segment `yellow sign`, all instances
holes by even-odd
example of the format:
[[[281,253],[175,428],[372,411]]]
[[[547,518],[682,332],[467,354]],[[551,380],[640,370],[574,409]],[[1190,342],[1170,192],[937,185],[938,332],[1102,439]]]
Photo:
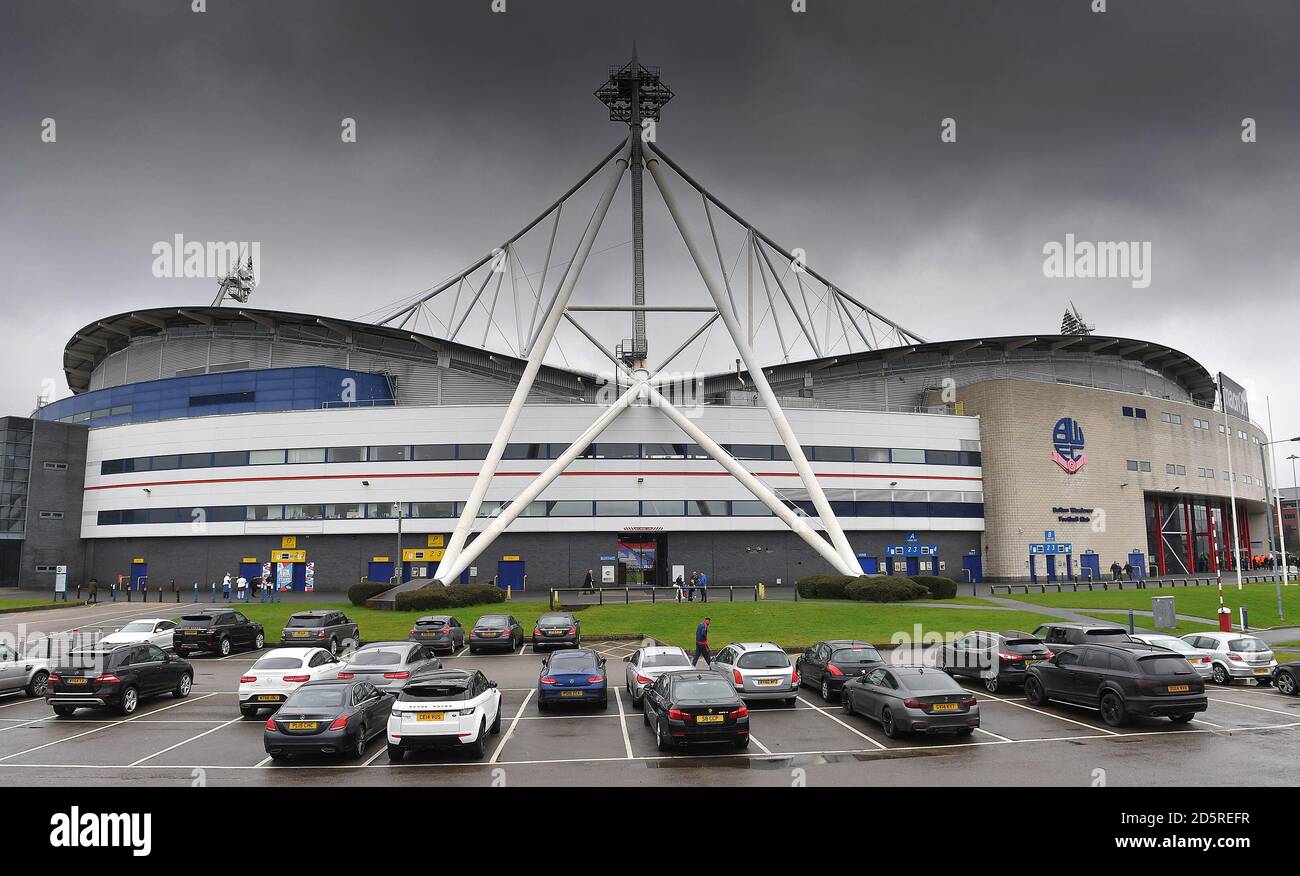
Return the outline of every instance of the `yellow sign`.
[[[431,548],[441,548],[445,547],[445,534],[430,534],[428,537],[427,546]]]
[[[282,563],[306,562],[306,550],[282,550],[273,552],[271,559],[273,562]]]
[[[145,558],[140,557],[136,557],[131,561],[135,564],[142,564],[146,563]]]
[[[242,563],[246,563],[250,564],[259,562],[255,557],[243,557],[241,561]]]
[[[445,550],[441,548],[433,549],[426,548],[422,549],[403,549],[402,556],[403,562],[434,561],[441,561],[445,555]]]
[[[386,556],[377,556],[372,558],[372,562],[381,563],[390,561],[390,557]]]
[[[282,536],[282,549],[295,549],[297,546],[297,541],[296,536]]]
[[[504,555],[502,558],[503,561],[519,561],[521,558],[517,555]]]

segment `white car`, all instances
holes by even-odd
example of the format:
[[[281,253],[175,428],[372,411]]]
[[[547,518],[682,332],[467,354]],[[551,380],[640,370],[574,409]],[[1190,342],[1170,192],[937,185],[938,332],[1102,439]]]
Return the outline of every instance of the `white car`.
[[[732,685],[743,700],[781,699],[788,707],[794,707],[799,690],[798,673],[784,650],[770,642],[730,643],[715,656],[710,668],[721,673]]]
[[[247,718],[255,717],[261,709],[278,709],[290,693],[306,682],[322,679],[336,678],[341,665],[340,661],[324,648],[279,648],[258,659],[240,680],[238,691],[240,713]]]
[[[1182,639],[1171,635],[1151,633],[1136,633],[1131,635],[1132,639],[1146,644],[1164,648],[1177,652],[1184,657],[1201,678],[1209,678],[1212,674],[1212,668],[1213,662],[1211,652],[1195,647]]]
[[[1258,638],[1237,632],[1207,632],[1184,635],[1181,639],[1194,647],[1209,652],[1212,660],[1211,675],[1217,684],[1229,684],[1235,679],[1254,678],[1258,684],[1266,686],[1272,684],[1272,673],[1278,664],[1269,645]]]
[[[42,659],[22,659],[12,647],[6,644],[0,644],[0,694],[24,691],[28,697],[40,697],[46,694],[49,672],[48,662]]]
[[[152,644],[165,651],[173,651],[174,630],[177,624],[172,620],[160,618],[144,618],[134,620],[99,640],[100,645],[108,646],[147,643]]]
[[[646,687],[650,686],[662,674],[673,671],[686,671],[692,669],[690,659],[682,648],[670,646],[641,647],[625,661],[625,684],[632,706],[639,708]]]
[[[390,761],[401,762],[408,751],[439,749],[466,750],[474,759],[480,759],[487,753],[487,735],[500,733],[502,696],[496,685],[480,671],[473,670],[429,668],[413,674],[393,704],[387,727],[387,751]]]

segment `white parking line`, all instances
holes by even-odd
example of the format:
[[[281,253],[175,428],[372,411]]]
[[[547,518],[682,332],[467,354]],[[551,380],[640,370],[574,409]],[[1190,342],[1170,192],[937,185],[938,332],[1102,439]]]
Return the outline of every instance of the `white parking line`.
[[[751,733],[750,736],[750,741],[766,754],[772,754],[772,752],[757,738]]]
[[[1221,725],[1200,719],[1193,719],[1191,723],[1193,723],[1207,726],[1221,730],[1226,729]]]
[[[488,763],[496,763],[502,750],[514,732],[522,716],[524,711],[535,692],[531,690],[520,705],[518,710],[505,734],[502,737]]]
[[[806,700],[803,696],[798,696],[797,699],[817,712],[829,718],[841,726],[858,736],[868,741],[879,749],[884,750],[886,746],[848,724],[837,716],[836,716]]]
[[[137,718],[158,713],[215,695],[207,694],[199,697],[193,697],[171,705],[117,721],[109,721],[98,727],[72,736],[66,737],[24,750],[0,757],[1,762],[58,744],[76,739],[133,721]]]
[[[989,701],[1002,703],[1051,718],[1069,723],[1112,736],[1123,735],[1112,730],[1091,725],[1067,717],[1044,711],[1010,699],[997,697],[985,692],[984,697]],[[1078,708],[1089,708],[1084,706],[1074,706]]]
[[[382,743],[374,755],[364,761],[360,766],[367,767],[387,751],[387,730],[381,735]]]
[[[616,687],[614,689],[623,740],[626,754],[630,760],[634,757],[630,742],[630,738],[626,721],[626,717],[621,697],[621,690]]]
[[[145,757],[139,759],[128,766],[137,766],[155,757],[159,756],[188,743],[208,735],[227,726],[243,720],[242,716],[230,720],[209,729]]]
[[[992,737],[1004,743],[1011,743],[1015,741],[1006,737],[1004,737],[986,730],[981,727],[975,727],[975,732],[981,733]]]
[[[1295,711],[1285,711],[1277,710],[1231,700],[1227,700],[1216,697],[1208,697],[1210,701],[1233,705],[1235,706],[1263,711],[1294,718],[1299,716]]]

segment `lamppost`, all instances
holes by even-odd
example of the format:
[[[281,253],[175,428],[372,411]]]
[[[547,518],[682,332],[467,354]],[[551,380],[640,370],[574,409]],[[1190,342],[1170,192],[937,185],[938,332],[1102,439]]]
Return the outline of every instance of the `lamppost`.
[[[402,541],[403,533],[402,528],[403,510],[403,503],[398,502],[394,502],[392,507],[397,520],[397,549],[394,576],[396,579],[396,584],[404,583],[403,578],[404,566],[402,552]]]
[[[1280,487],[1276,474],[1274,455],[1270,450],[1268,456],[1271,480],[1273,485],[1275,510],[1277,518],[1278,532],[1281,549],[1282,571],[1282,582],[1284,586],[1289,586],[1289,571],[1286,551],[1281,504]],[[1263,443],[1263,448],[1268,448],[1275,444],[1300,442],[1300,436],[1287,439],[1278,439]],[[1293,482],[1295,477],[1295,470],[1294,461],[1297,457],[1293,454],[1287,458],[1292,460],[1293,474]],[[1279,594],[1279,605],[1281,598]]]

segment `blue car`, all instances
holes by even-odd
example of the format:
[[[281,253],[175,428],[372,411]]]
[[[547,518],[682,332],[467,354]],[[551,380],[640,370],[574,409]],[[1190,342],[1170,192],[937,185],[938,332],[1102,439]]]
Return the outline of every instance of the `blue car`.
[[[537,689],[537,711],[545,711],[553,704],[573,702],[593,703],[602,710],[608,707],[608,686],[604,658],[591,650],[580,649],[552,653],[543,662]]]

